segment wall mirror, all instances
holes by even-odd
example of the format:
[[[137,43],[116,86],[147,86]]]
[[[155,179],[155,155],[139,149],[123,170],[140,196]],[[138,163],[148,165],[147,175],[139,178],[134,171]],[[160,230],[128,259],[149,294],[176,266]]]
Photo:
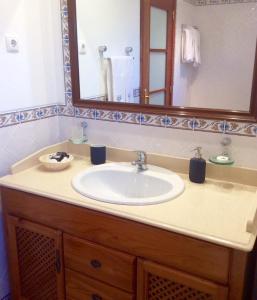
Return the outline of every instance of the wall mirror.
[[[162,114],[223,119],[234,119],[240,121],[256,121],[257,113],[257,60],[256,49],[257,27],[257,1],[211,0],[198,1],[194,0],[68,0],[72,80],[74,105],[114,110],[136,111]]]

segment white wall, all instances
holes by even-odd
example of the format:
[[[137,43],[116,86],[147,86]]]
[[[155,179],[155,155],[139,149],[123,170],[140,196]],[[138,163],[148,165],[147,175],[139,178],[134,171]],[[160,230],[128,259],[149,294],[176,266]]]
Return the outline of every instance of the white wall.
[[[13,0],[9,1],[0,1],[0,98],[0,113],[2,112],[57,103],[64,103],[64,90],[62,47],[61,37],[60,6],[59,0]],[[20,49],[19,53],[7,53],[5,45],[5,35],[17,36],[20,45]]]
[[[102,71],[102,61],[99,56],[98,47],[104,45],[108,46],[108,51],[104,53],[104,57],[117,56],[121,56],[125,55],[125,47],[133,47],[134,50],[132,54],[135,58],[134,64],[135,64],[134,88],[138,89],[140,85],[140,0],[131,0],[127,1],[121,0],[77,0],[78,39],[86,43],[86,55],[79,55],[80,72],[81,92],[82,99],[106,94],[103,72]]]
[[[58,103],[64,103],[64,89],[63,60],[61,43],[60,0],[15,0],[7,1],[0,1],[0,113],[7,111],[16,111],[23,108],[35,107]],[[53,118],[38,120],[38,121],[0,128],[0,176],[7,175],[10,171],[10,166],[19,160],[39,149],[46,146],[60,141],[59,122],[58,116]],[[6,296],[9,292],[7,261],[5,250],[4,239],[2,228],[2,210],[0,201],[0,299]],[[5,47],[5,35],[14,35],[18,37],[20,44],[20,53],[7,53]]]
[[[182,13],[189,17],[187,21],[199,28],[201,35],[201,49],[202,63],[199,68],[194,68],[192,65],[182,66],[179,59],[181,47],[176,46],[175,85],[180,86],[176,91],[174,102],[177,105],[184,105],[194,107],[202,107],[226,109],[243,110],[248,111],[249,107],[252,87],[253,69],[256,48],[257,26],[257,3],[242,3],[226,5],[217,5],[195,6],[178,1],[177,35],[176,39],[178,44],[181,36],[181,17]],[[181,88],[188,87],[182,94],[179,90]],[[188,14],[188,7],[191,7],[192,14]],[[185,70],[189,71],[187,75]]]

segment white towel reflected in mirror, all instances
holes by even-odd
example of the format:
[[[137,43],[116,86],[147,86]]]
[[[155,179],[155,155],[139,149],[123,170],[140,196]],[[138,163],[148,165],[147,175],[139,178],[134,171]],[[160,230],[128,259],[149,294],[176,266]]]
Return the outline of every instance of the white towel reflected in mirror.
[[[113,56],[108,58],[106,76],[107,83],[107,87],[108,101],[127,103],[134,103],[133,73],[134,71],[134,62],[133,57],[129,56]]]
[[[182,62],[185,63],[192,63],[194,67],[198,67],[201,63],[201,50],[200,52],[201,44],[200,34],[199,30],[191,26],[183,26],[182,31],[182,45],[181,49],[182,57]]]

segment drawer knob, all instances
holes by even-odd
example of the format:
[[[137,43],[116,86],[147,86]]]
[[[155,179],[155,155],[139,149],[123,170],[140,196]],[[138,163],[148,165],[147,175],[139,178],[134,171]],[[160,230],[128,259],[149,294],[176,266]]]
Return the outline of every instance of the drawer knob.
[[[102,300],[102,297],[96,294],[93,294],[92,296],[92,300]]]
[[[91,260],[91,266],[96,269],[101,268],[102,265],[100,261],[96,260]],[[97,298],[96,300],[98,300]]]

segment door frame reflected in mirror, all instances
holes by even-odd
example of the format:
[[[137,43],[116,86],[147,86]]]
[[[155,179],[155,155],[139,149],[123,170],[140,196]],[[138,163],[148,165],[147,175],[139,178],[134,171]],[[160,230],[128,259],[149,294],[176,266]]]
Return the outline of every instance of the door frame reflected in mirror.
[[[230,120],[246,122],[257,122],[257,43],[256,46],[253,79],[250,106],[249,111],[226,110],[222,109],[214,109],[200,108],[186,107],[164,106],[144,104],[143,96],[140,104],[108,102],[93,100],[85,100],[81,99],[80,92],[79,64],[78,49],[77,24],[76,4],[76,0],[68,0],[68,6],[69,40],[71,70],[72,92],[73,105],[76,107],[120,111],[164,115],[180,117],[184,117],[208,119]],[[145,8],[150,0],[141,0],[141,8]],[[141,48],[141,60],[144,53]],[[141,85],[141,95],[143,95],[143,90]],[[141,75],[141,82],[142,80],[142,73]],[[150,5],[148,5],[148,6],[150,10]],[[176,5],[173,7],[176,9]],[[141,25],[141,31],[143,26]]]

